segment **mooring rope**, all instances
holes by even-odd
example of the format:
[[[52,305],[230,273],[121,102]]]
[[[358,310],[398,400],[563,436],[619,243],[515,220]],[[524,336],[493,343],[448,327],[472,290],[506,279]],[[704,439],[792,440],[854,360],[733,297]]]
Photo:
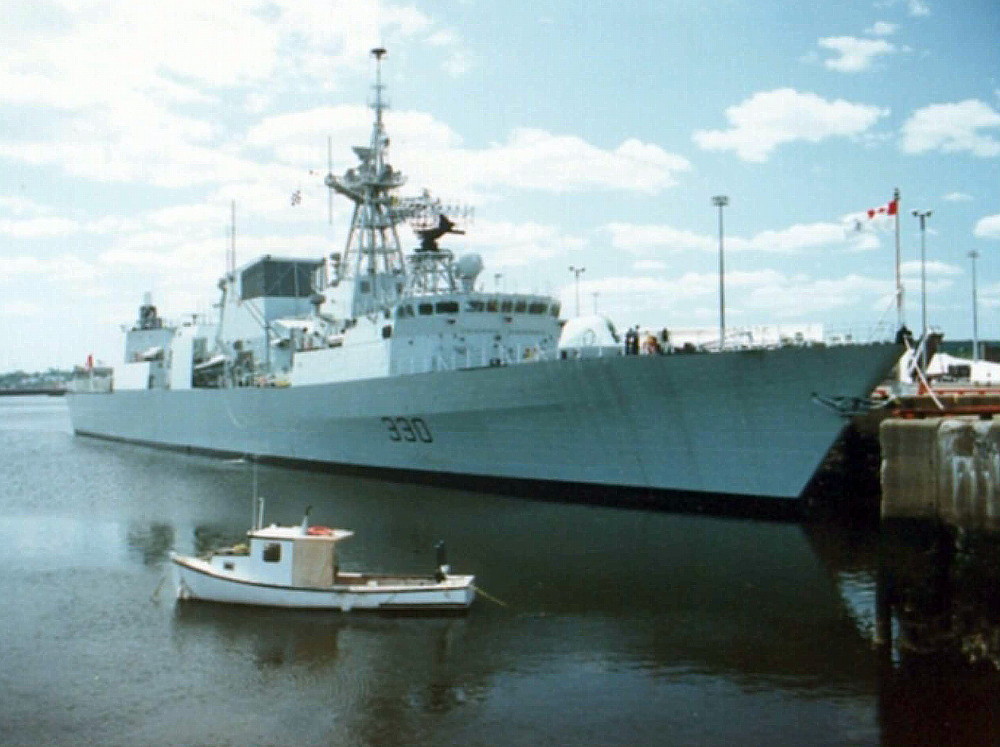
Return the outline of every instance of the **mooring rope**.
[[[484,590],[480,587],[473,584],[472,587],[476,592],[484,597],[489,600],[505,608],[509,608],[509,605],[503,601],[491,595]]]

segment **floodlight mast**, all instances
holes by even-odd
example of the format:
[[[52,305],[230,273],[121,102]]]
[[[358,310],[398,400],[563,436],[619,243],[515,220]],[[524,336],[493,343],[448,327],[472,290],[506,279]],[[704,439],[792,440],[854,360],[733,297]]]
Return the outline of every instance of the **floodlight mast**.
[[[927,320],[926,297],[926,219],[933,215],[931,210],[922,211],[916,210],[912,210],[912,215],[918,218],[920,227],[921,237],[921,297],[922,329],[921,360],[923,368],[926,368],[927,362]]]
[[[724,240],[723,217],[723,208],[729,204],[729,198],[725,195],[712,196],[712,204],[718,207],[719,261],[719,350],[722,351],[725,347],[725,317],[724,284]]]
[[[979,256],[978,250],[970,250],[967,256],[971,259],[972,271],[972,306],[973,328],[973,363],[978,362],[979,358],[978,312],[977,284],[976,269],[976,261]]]

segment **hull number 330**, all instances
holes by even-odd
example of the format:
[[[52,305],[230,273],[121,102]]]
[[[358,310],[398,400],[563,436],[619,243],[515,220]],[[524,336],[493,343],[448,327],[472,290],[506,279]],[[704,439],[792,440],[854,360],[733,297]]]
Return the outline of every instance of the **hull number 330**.
[[[432,433],[422,418],[391,417],[385,416],[380,419],[387,429],[389,438],[393,441],[420,442],[429,443],[433,441]]]

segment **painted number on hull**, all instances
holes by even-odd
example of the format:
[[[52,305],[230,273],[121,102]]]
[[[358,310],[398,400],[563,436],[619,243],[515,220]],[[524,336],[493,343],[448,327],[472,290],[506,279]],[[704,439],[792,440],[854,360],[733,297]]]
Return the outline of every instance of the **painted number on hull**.
[[[429,443],[433,441],[433,437],[426,423],[420,418],[392,417],[385,416],[380,419],[388,430],[389,438],[393,441],[419,442]]]

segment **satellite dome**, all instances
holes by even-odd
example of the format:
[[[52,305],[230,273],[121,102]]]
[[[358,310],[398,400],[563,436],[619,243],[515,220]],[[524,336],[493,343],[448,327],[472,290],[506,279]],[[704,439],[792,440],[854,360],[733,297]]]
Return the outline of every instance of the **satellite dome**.
[[[483,269],[483,262],[480,255],[475,253],[464,255],[454,264],[454,271],[455,275],[461,282],[465,292],[471,292],[476,279]]]

